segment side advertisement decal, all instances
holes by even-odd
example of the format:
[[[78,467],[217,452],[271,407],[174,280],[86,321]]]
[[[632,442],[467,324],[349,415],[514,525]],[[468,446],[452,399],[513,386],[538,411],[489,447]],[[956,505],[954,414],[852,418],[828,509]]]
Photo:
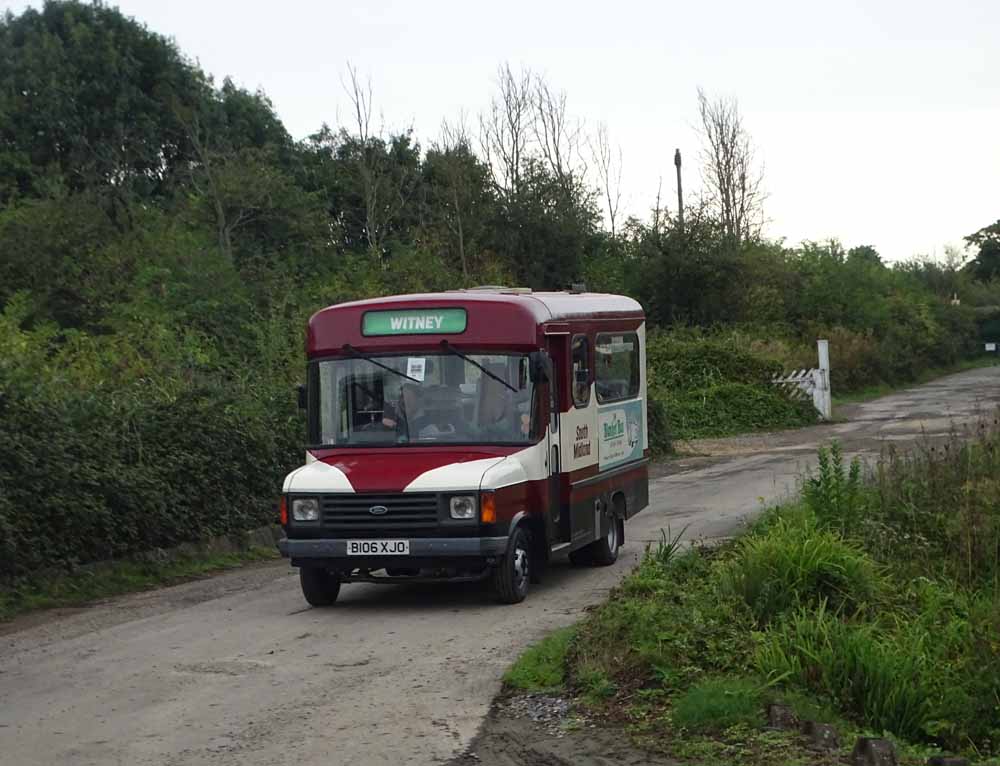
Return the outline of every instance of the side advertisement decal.
[[[598,411],[598,454],[600,471],[623,463],[640,459],[643,455],[643,433],[644,429],[642,400],[634,400],[600,407]]]

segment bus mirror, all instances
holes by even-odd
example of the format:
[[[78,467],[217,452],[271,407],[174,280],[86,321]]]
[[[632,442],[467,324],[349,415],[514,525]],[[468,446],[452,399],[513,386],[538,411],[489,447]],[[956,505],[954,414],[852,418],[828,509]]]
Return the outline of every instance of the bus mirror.
[[[297,393],[298,405],[299,409],[305,410],[307,407],[307,389],[305,385],[300,384],[297,388]]]
[[[550,382],[552,378],[552,361],[547,353],[539,351],[540,352],[532,352],[529,356],[531,381],[536,384]]]

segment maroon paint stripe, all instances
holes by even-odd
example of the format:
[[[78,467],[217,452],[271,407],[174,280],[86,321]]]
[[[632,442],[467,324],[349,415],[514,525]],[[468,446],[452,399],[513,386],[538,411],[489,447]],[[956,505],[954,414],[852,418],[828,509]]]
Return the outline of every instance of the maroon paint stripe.
[[[387,448],[376,450],[353,449],[349,448],[341,449],[311,450],[312,454],[321,461],[342,471],[356,492],[362,493],[379,492],[400,492],[423,473],[447,465],[495,457],[504,457],[524,448],[521,447],[498,447],[484,448],[455,447],[450,449],[411,447],[401,449]]]

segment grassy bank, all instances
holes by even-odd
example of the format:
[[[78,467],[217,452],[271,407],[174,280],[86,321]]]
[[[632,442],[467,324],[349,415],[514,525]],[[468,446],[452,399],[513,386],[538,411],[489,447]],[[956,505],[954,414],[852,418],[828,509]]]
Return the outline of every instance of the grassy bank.
[[[122,561],[88,567],[73,573],[60,573],[23,579],[19,583],[0,589],[0,623],[31,611],[50,608],[79,606],[98,600],[120,595],[178,583],[242,566],[246,564],[279,558],[275,548],[253,546],[243,551],[227,553],[193,553],[171,557],[161,561],[151,559]]]
[[[769,763],[812,762],[798,733],[764,730],[767,703],[785,702],[800,719],[835,723],[845,748],[834,757],[847,757],[856,734],[888,735],[899,743],[902,763],[922,763],[930,752],[962,752],[976,761],[996,763],[1000,748],[1000,514],[1000,436],[984,425],[972,441],[927,447],[907,456],[887,452],[870,475],[843,463],[836,448],[822,452],[819,469],[805,485],[801,502],[767,512],[743,538],[718,548],[681,551],[667,541],[650,549],[640,567],[572,633],[554,637],[511,669],[507,683],[523,688],[544,687],[540,679],[564,678],[563,686],[653,748],[689,763]]]

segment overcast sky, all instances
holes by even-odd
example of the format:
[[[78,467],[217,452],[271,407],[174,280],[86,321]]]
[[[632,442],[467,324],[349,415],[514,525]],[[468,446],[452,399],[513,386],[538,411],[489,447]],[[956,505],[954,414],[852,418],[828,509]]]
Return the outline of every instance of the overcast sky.
[[[499,62],[532,68],[567,93],[570,111],[591,125],[603,120],[624,154],[624,203],[630,214],[647,215],[662,175],[664,198],[675,208],[673,150],[679,146],[685,158],[685,191],[698,192],[696,88],[737,97],[765,170],[767,235],[789,241],[838,237],[848,246],[871,243],[890,261],[925,253],[943,258],[943,247],[1000,218],[1000,0],[826,0],[736,0],[672,2],[507,0],[491,4],[440,0],[338,0],[328,1],[120,0],[120,10],[170,37],[218,81],[228,75],[244,87],[264,89],[293,137],[303,138],[325,122],[335,126],[348,115],[342,81],[348,60],[373,81],[376,107],[393,130],[412,125],[424,145],[437,136],[442,117],[478,113],[489,100]],[[28,4],[0,2],[16,12]]]

